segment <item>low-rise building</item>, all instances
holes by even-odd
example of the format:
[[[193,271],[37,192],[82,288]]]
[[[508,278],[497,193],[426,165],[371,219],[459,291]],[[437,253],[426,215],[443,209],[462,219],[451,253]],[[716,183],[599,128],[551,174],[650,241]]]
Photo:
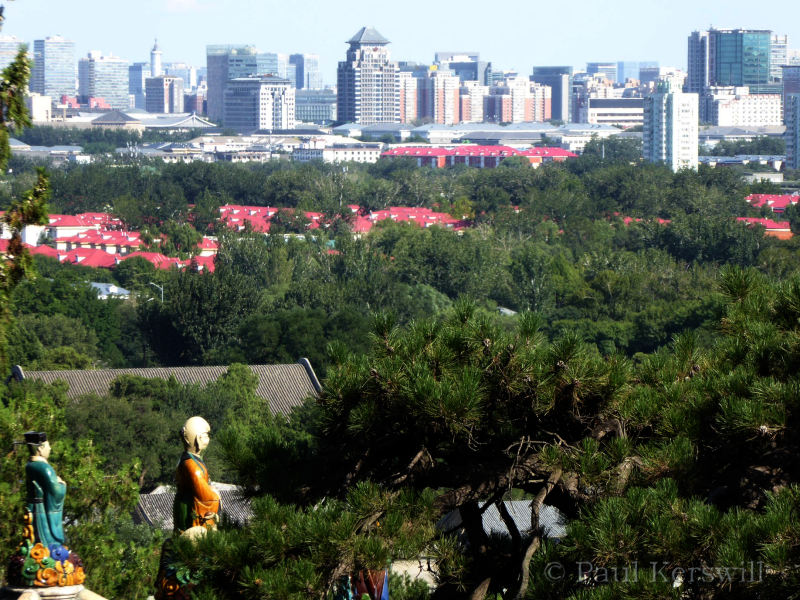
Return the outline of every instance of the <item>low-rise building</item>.
[[[380,160],[383,143],[368,143],[334,144],[327,146],[307,143],[293,150],[292,159],[298,162],[321,161],[327,163],[353,162],[366,163],[374,163]]]

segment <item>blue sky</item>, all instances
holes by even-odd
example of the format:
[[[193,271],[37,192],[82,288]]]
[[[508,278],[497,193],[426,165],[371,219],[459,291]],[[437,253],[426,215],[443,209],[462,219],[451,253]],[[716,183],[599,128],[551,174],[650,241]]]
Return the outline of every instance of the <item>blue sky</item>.
[[[363,25],[372,25],[391,41],[393,59],[431,62],[435,50],[477,50],[497,68],[516,69],[527,75],[534,64],[567,64],[581,67],[586,61],[650,60],[686,68],[686,36],[693,30],[711,26],[761,28],[789,35],[791,47],[800,48],[800,2],[789,0],[762,3],[752,0],[529,0],[463,0],[451,2],[422,0],[53,0],[0,0],[6,6],[3,33],[16,35],[27,42],[58,33],[75,41],[79,57],[94,48],[132,61],[147,61],[154,37],[158,37],[165,61],[186,61],[201,67],[205,62],[206,43],[248,43],[270,52],[318,52],[325,82],[334,82],[336,63],[346,52],[346,40]]]

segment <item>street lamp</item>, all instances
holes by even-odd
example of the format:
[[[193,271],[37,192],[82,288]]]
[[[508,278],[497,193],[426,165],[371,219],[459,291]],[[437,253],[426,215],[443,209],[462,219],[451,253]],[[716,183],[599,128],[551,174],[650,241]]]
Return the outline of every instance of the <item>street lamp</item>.
[[[160,290],[161,298],[161,302],[163,305],[164,297],[164,290],[163,286],[161,286],[153,282],[149,282],[149,285],[151,285],[155,287]]]

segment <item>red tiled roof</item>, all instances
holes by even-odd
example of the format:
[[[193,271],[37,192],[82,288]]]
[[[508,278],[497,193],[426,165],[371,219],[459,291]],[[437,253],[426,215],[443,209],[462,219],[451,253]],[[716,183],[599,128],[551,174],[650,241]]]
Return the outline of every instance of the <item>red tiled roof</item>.
[[[790,221],[775,221],[770,219],[746,217],[737,217],[737,221],[744,222],[750,225],[760,225],[764,227],[768,230],[790,230]]]
[[[745,198],[749,202],[755,207],[760,208],[766,206],[770,207],[774,212],[779,213],[784,211],[789,205],[794,204],[800,201],[800,196],[794,195],[753,194],[752,194]]]
[[[69,251],[65,254],[65,258],[61,259],[61,255],[57,256],[60,260],[84,266],[103,268],[108,268],[113,266],[117,263],[114,256],[102,250],[96,249],[80,248]]]
[[[172,257],[168,257],[160,253],[139,251],[140,252],[133,252],[119,259],[121,261],[136,257],[140,257],[145,259],[159,269],[167,270],[173,267],[184,267],[187,261],[181,261],[180,259]]]
[[[577,155],[565,149],[554,147],[543,147],[520,150],[507,146],[480,146],[464,145],[452,148],[430,147],[426,146],[410,147],[398,147],[383,152],[381,156],[395,157],[399,156],[418,157],[445,157],[452,156],[475,157],[501,157],[518,156],[533,157],[566,158],[576,157]]]
[[[203,237],[201,241],[197,245],[197,247],[203,250],[214,250],[218,249],[219,245],[216,241],[206,237]]]

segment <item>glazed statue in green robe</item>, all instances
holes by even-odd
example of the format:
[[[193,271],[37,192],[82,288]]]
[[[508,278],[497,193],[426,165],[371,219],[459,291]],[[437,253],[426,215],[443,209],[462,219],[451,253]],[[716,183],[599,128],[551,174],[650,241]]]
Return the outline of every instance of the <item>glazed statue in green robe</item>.
[[[26,507],[31,515],[35,541],[47,546],[54,544],[63,545],[65,541],[63,529],[63,507],[66,494],[66,483],[59,477],[47,460],[50,454],[50,445],[44,432],[26,432],[25,443],[29,449],[30,457],[25,469],[26,473],[27,498]]]

